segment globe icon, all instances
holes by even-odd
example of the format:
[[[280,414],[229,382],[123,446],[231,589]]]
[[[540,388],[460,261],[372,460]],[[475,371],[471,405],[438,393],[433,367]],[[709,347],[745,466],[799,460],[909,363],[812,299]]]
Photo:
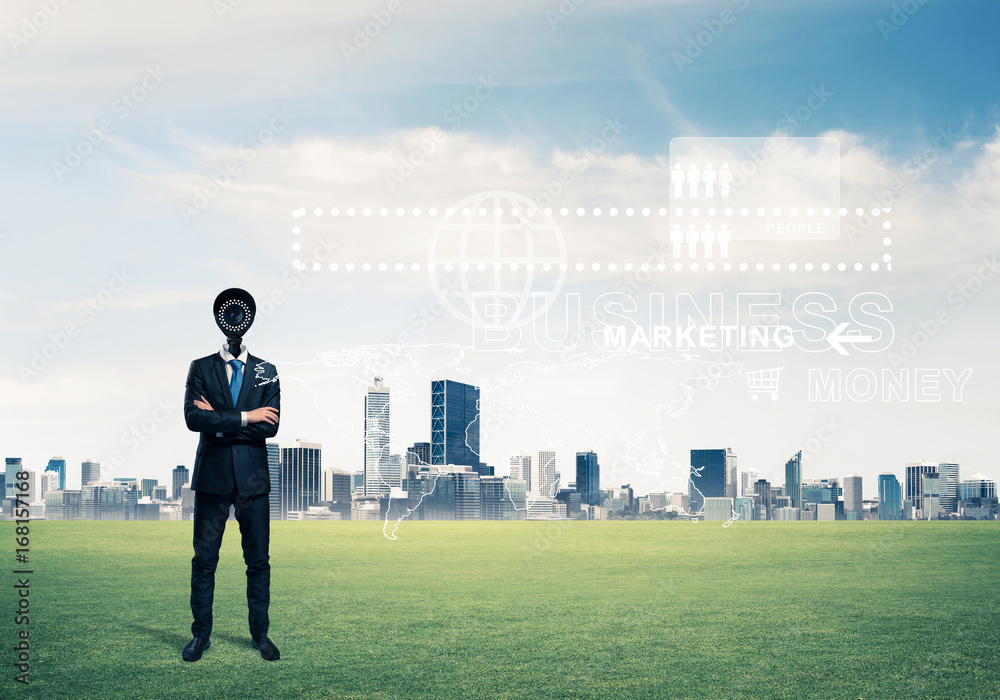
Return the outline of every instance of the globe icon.
[[[486,191],[466,197],[446,210],[433,232],[428,249],[428,268],[433,289],[449,312],[469,325],[478,326],[488,324],[495,326],[523,325],[544,313],[553,302],[563,284],[566,268],[565,240],[549,209],[544,209],[526,196],[509,191]]]

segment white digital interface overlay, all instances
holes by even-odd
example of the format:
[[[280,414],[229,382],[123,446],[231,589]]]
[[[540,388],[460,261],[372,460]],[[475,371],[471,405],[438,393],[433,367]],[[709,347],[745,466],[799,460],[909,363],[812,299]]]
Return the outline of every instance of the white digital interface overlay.
[[[740,138],[685,137],[672,139],[659,202],[590,202],[498,190],[476,192],[455,201],[403,207],[386,201],[309,203],[290,211],[291,269],[332,275],[396,275],[425,279],[439,306],[466,329],[451,342],[403,343],[391,350],[379,346],[321,355],[318,361],[335,367],[359,363],[388,376],[418,372],[417,354],[438,353],[437,369],[457,368],[472,353],[504,358],[491,375],[471,378],[484,394],[517,386],[569,365],[599,371],[627,359],[666,368],[669,386],[629,433],[540,417],[530,403],[484,396],[478,418],[482,450],[499,475],[508,474],[508,455],[487,457],[490,421],[534,420],[548,450],[574,434],[587,433],[594,450],[613,455],[612,479],[626,481],[630,473],[656,475],[675,492],[688,494],[692,467],[667,454],[671,420],[688,412],[701,395],[723,386],[760,411],[790,398],[811,403],[925,402],[960,401],[973,372],[970,368],[925,366],[909,362],[918,334],[898,339],[893,322],[893,299],[880,291],[880,280],[893,273],[892,207],[840,200],[840,145],[835,138],[754,137]],[[599,257],[574,245],[581,230],[604,232],[607,242]],[[384,534],[394,540],[399,524],[424,503],[422,498],[385,519]],[[528,492],[523,509],[551,501],[559,481]],[[345,244],[320,260],[309,255],[323,236]],[[695,521],[703,515],[671,502],[650,509],[674,511]],[[427,241],[424,255],[401,256],[415,241]],[[563,457],[561,482],[572,481],[573,468]],[[776,278],[773,291],[760,291],[769,276]],[[404,496],[397,484],[386,484],[392,495]],[[831,292],[830,280],[850,278]],[[726,528],[742,516],[734,510]]]

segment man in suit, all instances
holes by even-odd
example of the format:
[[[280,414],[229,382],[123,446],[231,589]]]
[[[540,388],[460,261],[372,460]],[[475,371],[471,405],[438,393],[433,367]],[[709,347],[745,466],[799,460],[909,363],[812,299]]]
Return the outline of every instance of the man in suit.
[[[200,434],[190,487],[195,491],[192,573],[191,580],[192,640],[183,651],[183,661],[197,661],[210,644],[214,582],[220,547],[231,505],[235,508],[246,566],[249,623],[252,645],[265,660],[278,660],[280,652],[267,636],[270,574],[269,555],[269,492],[271,488],[265,440],[277,434],[280,393],[277,373],[273,365],[248,353],[240,337],[230,337],[219,352],[192,361],[186,381],[184,412],[187,428]],[[250,302],[246,309],[249,320],[241,325],[240,334],[248,328],[254,312],[252,296],[241,290],[225,290],[216,301],[217,321],[225,333],[230,329],[224,324],[219,307],[224,294],[241,291]]]

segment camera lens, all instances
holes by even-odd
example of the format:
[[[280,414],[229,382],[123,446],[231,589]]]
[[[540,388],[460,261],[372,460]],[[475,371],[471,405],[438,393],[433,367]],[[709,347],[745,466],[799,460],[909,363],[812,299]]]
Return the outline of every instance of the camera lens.
[[[226,311],[225,315],[228,323],[234,326],[239,326],[243,321],[245,317],[244,311],[239,305],[231,305]]]

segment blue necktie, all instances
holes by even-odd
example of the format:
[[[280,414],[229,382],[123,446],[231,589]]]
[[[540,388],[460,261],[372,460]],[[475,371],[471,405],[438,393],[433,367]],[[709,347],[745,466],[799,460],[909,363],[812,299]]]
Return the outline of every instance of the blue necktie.
[[[238,360],[232,360],[228,362],[232,367],[233,370],[230,385],[230,390],[234,408],[236,407],[242,384],[242,367],[243,363]]]

